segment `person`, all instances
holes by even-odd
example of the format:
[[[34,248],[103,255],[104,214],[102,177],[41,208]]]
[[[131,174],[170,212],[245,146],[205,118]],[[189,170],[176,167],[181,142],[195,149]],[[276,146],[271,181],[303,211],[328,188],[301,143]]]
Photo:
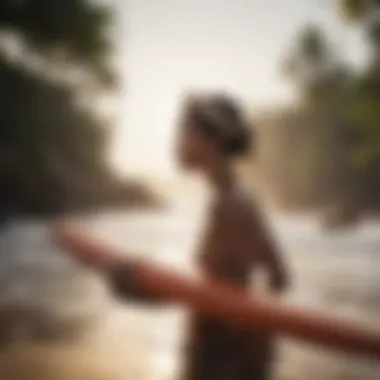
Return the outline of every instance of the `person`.
[[[258,202],[243,190],[235,172],[234,160],[246,154],[255,146],[255,137],[242,111],[236,101],[223,94],[199,94],[190,96],[186,99],[180,119],[177,150],[179,162],[185,170],[201,172],[209,183],[212,190],[213,198],[210,206],[208,222],[197,258],[197,265],[204,281],[223,281],[248,293],[250,286],[250,278],[260,267],[268,272],[270,290],[276,294],[283,292],[289,284],[289,274],[259,209]],[[213,318],[192,312],[188,339],[185,349],[185,366],[184,376],[186,380],[263,380],[268,379],[273,358],[273,342],[271,337],[259,331],[250,331],[228,325]],[[132,280],[128,281],[126,277],[133,280],[133,266],[129,274],[125,264],[113,265],[106,271],[115,291],[123,297],[136,296],[146,301],[154,301],[136,287]],[[89,257],[80,258],[85,264],[95,266],[105,258]]]
[[[198,266],[205,279],[223,281],[248,291],[251,279],[257,269],[262,268],[267,271],[270,290],[277,294],[283,292],[289,284],[289,277],[286,267],[268,230],[256,200],[242,189],[234,169],[234,160],[247,154],[255,146],[255,136],[241,109],[234,100],[225,95],[193,95],[187,100],[181,122],[178,147],[179,159],[185,169],[201,171],[207,179],[213,191],[214,197],[210,209],[209,219],[198,257]],[[273,358],[272,339],[259,331],[251,332],[228,326],[213,319],[195,313],[191,318],[190,337],[187,346],[185,376],[187,380],[239,380],[250,379],[261,380],[268,379]]]

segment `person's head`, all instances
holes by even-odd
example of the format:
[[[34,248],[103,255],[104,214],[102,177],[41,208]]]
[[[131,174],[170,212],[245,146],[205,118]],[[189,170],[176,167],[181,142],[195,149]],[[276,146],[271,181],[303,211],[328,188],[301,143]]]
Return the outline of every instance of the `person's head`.
[[[252,131],[248,122],[241,108],[235,100],[223,94],[217,94],[215,95],[192,95],[187,98],[184,105],[180,121],[180,132],[178,144],[178,155],[181,165],[187,169],[194,170],[208,170],[210,166],[246,155],[250,150],[252,146]]]

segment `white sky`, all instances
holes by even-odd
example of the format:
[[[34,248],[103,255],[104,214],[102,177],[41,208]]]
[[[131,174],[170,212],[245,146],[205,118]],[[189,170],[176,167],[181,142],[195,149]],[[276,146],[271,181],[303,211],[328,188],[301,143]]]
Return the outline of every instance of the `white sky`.
[[[126,81],[126,88],[122,98],[121,119],[115,137],[114,158],[119,168],[125,171],[164,176],[173,172],[172,147],[174,133],[173,122],[181,95],[188,88],[218,88],[230,91],[240,97],[253,109],[288,102],[292,97],[292,91],[281,74],[281,62],[297,31],[309,21],[315,21],[324,26],[338,44],[343,42],[346,49],[340,53],[357,64],[364,55],[364,48],[357,33],[344,27],[336,11],[333,0],[117,0],[118,20],[119,24],[118,42],[121,53],[122,70]]]

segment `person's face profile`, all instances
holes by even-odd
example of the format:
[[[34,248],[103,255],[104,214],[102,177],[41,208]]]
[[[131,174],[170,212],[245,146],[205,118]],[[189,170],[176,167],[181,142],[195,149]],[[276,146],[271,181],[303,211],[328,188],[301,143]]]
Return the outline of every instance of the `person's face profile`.
[[[194,171],[202,169],[206,165],[208,153],[210,149],[210,144],[209,139],[204,136],[189,120],[183,119],[179,125],[179,136],[177,142],[177,157],[180,165],[184,170]]]

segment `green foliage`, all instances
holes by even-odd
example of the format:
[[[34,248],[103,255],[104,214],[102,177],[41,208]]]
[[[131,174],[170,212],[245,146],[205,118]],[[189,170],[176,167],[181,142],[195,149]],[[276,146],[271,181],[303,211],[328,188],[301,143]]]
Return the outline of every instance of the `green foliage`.
[[[296,110],[285,110],[274,123],[275,127],[270,130],[270,138],[276,140],[276,148],[271,150],[273,163],[263,169],[270,177],[281,203],[292,204],[298,207],[320,206],[327,202],[339,199],[348,200],[365,208],[380,208],[380,120],[380,62],[377,54],[361,74],[355,74],[333,54],[333,49],[325,35],[317,28],[310,26],[302,30],[296,44],[292,49],[285,62],[285,72],[298,88],[299,100]],[[363,3],[347,2],[343,4],[358,15],[365,10],[359,7]],[[274,175],[270,173],[272,165],[277,165],[276,174],[280,179],[273,182]]]
[[[347,81],[347,69],[338,60],[333,51],[333,47],[326,35],[321,29],[315,26],[306,26],[300,33],[295,45],[293,46],[285,60],[283,70],[286,76],[298,87],[299,91],[307,104],[325,102],[327,97],[335,96],[337,90],[339,93]]]
[[[350,23],[352,23],[360,26],[364,29],[370,44],[375,53],[379,58],[380,52],[380,22],[378,17],[373,17],[376,13],[378,16],[380,9],[380,0],[339,0],[339,6],[343,19]]]
[[[80,65],[102,79],[108,79],[110,75],[108,64],[110,49],[109,37],[107,33],[111,19],[110,9],[100,6],[84,0],[3,0],[0,4],[0,29],[21,36],[24,43],[35,52],[39,53],[46,59],[53,59],[57,57],[66,62],[73,65]]]
[[[354,95],[350,100],[347,106],[347,120],[356,128],[357,142],[351,153],[351,158],[353,166],[360,171],[366,171],[370,167],[376,168],[380,169],[380,106],[380,96],[375,93],[373,86],[380,78],[378,77],[370,77],[368,78],[361,78],[358,86]]]
[[[307,26],[300,33],[295,45],[285,61],[284,66],[284,71],[291,79],[309,80],[321,67],[326,65],[327,58],[329,57],[328,46],[328,42],[320,29],[314,26]]]
[[[0,50],[0,209],[8,208],[23,213],[53,213],[105,204],[126,204],[130,201],[141,204],[152,201],[152,197],[139,185],[128,186],[112,176],[105,162],[105,152],[107,140],[106,130],[89,110],[79,106],[78,99],[84,90],[88,92],[96,86],[95,96],[108,88],[112,74],[109,70],[109,55],[111,48],[107,33],[110,21],[110,9],[85,0],[1,0],[0,5],[0,48],[5,35],[16,36],[24,54],[22,63],[8,59],[6,50]],[[80,86],[70,80],[70,72],[61,70],[64,65],[88,74]],[[30,62],[37,56],[41,67],[48,70],[32,70]],[[59,76],[60,81],[52,79]]]
[[[338,0],[339,9],[344,19],[350,22],[362,22],[364,18],[368,16],[372,12],[380,6],[380,0]]]
[[[362,19],[367,11],[367,7],[368,1],[364,0],[339,0],[339,4],[340,10],[345,20],[352,22],[355,22]]]

